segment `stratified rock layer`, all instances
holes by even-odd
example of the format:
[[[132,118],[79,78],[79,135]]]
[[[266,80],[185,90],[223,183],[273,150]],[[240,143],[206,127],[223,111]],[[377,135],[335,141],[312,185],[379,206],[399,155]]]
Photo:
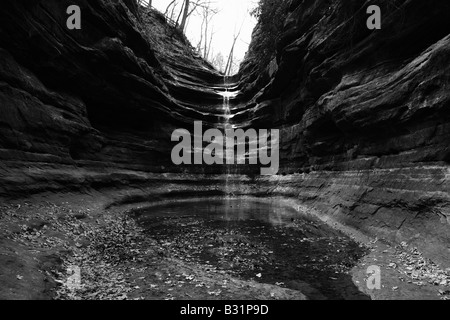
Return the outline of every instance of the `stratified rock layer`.
[[[241,71],[242,98],[251,99],[246,111],[238,116],[245,125],[277,127],[281,130],[282,174],[298,174],[287,180],[280,179],[280,190],[309,202],[324,214],[378,234],[387,234],[391,239],[412,241],[433,251],[439,251],[441,260],[446,260],[450,249],[450,89],[450,4],[446,1],[379,1],[382,11],[382,29],[371,31],[366,26],[366,8],[372,3],[361,1],[311,1],[293,0],[290,5],[283,34],[278,43],[277,55],[270,66],[262,66],[251,57],[258,56],[258,39],[265,36],[257,27],[254,34],[254,42]]]
[[[18,0],[0,2],[0,145],[0,195],[24,195],[30,192],[85,187],[114,185],[117,181],[106,174],[100,181],[85,172],[114,174],[121,170],[153,172],[166,171],[171,165],[171,133],[176,128],[192,128],[194,119],[202,119],[207,124],[217,123],[221,113],[222,98],[215,92],[223,85],[223,77],[202,59],[194,55],[189,43],[180,32],[165,22],[165,18],[157,12],[143,9],[138,11],[134,1],[105,0],[79,1],[41,0],[35,1]],[[81,7],[82,30],[70,30],[66,27],[67,7],[74,3]],[[123,179],[124,185],[131,180]]]

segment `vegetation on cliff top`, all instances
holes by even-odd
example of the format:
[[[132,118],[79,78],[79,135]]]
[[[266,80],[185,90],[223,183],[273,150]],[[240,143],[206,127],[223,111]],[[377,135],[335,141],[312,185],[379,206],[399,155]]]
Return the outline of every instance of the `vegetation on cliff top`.
[[[263,66],[274,57],[278,40],[282,33],[291,0],[260,0],[257,6],[252,10],[251,15],[257,18],[259,22],[258,27],[261,35],[258,40],[260,50],[258,50],[258,58],[264,61]]]

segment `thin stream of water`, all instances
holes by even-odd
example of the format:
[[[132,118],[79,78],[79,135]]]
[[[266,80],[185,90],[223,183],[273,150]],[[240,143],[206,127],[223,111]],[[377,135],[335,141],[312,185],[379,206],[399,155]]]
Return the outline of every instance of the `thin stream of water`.
[[[225,90],[223,93],[223,109],[224,115],[223,120],[224,118],[223,126],[225,131],[233,128],[230,120],[231,120],[230,98],[235,96],[237,93],[230,92],[226,76],[224,76],[224,84]],[[229,155],[225,152],[224,158],[225,160],[225,190],[227,196],[232,196],[233,194],[232,190],[232,186],[230,186],[231,175],[233,174],[232,167],[229,163],[233,163],[234,159],[229,159]],[[226,147],[227,143],[227,139],[225,134],[224,142]]]

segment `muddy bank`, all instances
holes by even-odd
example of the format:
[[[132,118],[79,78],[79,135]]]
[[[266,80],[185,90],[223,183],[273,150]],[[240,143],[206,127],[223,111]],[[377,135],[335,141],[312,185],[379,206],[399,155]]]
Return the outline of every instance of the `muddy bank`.
[[[183,261],[179,259],[153,240],[144,236],[142,230],[129,215],[127,206],[105,209],[114,197],[110,194],[102,193],[94,193],[89,195],[51,195],[25,201],[4,202],[1,208],[0,236],[1,246],[0,256],[8,271],[0,273],[0,298],[5,299],[147,299],[169,300],[178,299],[190,300],[209,299],[307,299],[301,292],[271,285],[240,279],[217,269]],[[73,280],[78,267],[81,278],[80,286]],[[32,265],[24,264],[23,261],[36,261]]]
[[[263,281],[257,276],[260,272],[251,275],[201,263],[197,260],[187,261],[183,251],[176,247],[171,250],[157,239],[148,236],[143,228],[130,215],[136,208],[145,209],[152,201],[162,201],[180,196],[188,188],[171,185],[165,191],[160,187],[144,190],[115,190],[82,194],[51,194],[20,200],[3,200],[1,208],[0,232],[2,268],[0,297],[7,299],[183,299],[295,299],[320,298],[315,292],[300,282],[296,284],[273,276],[272,281]],[[345,273],[346,283],[362,294],[373,299],[446,299],[449,287],[449,270],[445,270],[445,265],[436,265],[423,256],[421,252],[405,245],[399,246],[348,232],[354,241],[369,247],[368,253],[364,253]],[[367,266],[378,265],[382,271],[382,290],[369,291],[366,284]],[[75,266],[80,268],[83,286],[75,290],[71,287]],[[215,252],[234,249],[232,244],[215,242]],[[217,233],[216,226],[207,222],[206,227]],[[194,235],[190,244],[199,244]],[[211,187],[209,196],[218,191]],[[330,294],[324,298],[339,298]],[[261,240],[259,234],[254,234],[255,239]],[[222,239],[228,235],[218,233]],[[243,225],[241,231],[248,230]],[[309,212],[315,216],[314,209]]]

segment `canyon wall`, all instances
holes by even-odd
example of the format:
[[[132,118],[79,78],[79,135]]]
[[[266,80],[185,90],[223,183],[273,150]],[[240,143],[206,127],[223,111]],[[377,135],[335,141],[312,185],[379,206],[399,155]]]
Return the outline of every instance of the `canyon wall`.
[[[214,84],[223,85],[223,77],[201,58],[195,55],[190,44],[178,30],[168,24],[163,16],[155,11],[138,9],[135,1],[108,0],[72,1],[50,0],[29,1],[23,0],[9,0],[0,2],[0,194],[23,196],[32,193],[55,190],[67,190],[115,185],[127,185],[137,179],[140,183],[147,172],[166,172],[170,166],[171,134],[175,128],[191,126],[194,120],[202,118],[205,123],[217,123],[217,114],[204,112],[218,105],[221,109],[222,99],[215,93]],[[82,30],[69,30],[66,26],[68,7],[75,4],[81,8]]]
[[[325,215],[378,235],[383,234],[393,240],[411,242],[427,248],[428,252],[438,252],[439,259],[450,262],[450,165],[450,3],[446,1],[335,1],[289,0],[284,27],[271,63],[260,64],[255,57],[260,56],[265,35],[260,25],[255,29],[253,42],[241,69],[241,99],[251,100],[237,117],[249,126],[278,127],[281,131],[282,174],[295,176],[279,179],[273,192],[297,197],[316,207]],[[366,8],[371,4],[380,5],[382,13],[382,30],[369,30],[366,26],[367,15]]]

